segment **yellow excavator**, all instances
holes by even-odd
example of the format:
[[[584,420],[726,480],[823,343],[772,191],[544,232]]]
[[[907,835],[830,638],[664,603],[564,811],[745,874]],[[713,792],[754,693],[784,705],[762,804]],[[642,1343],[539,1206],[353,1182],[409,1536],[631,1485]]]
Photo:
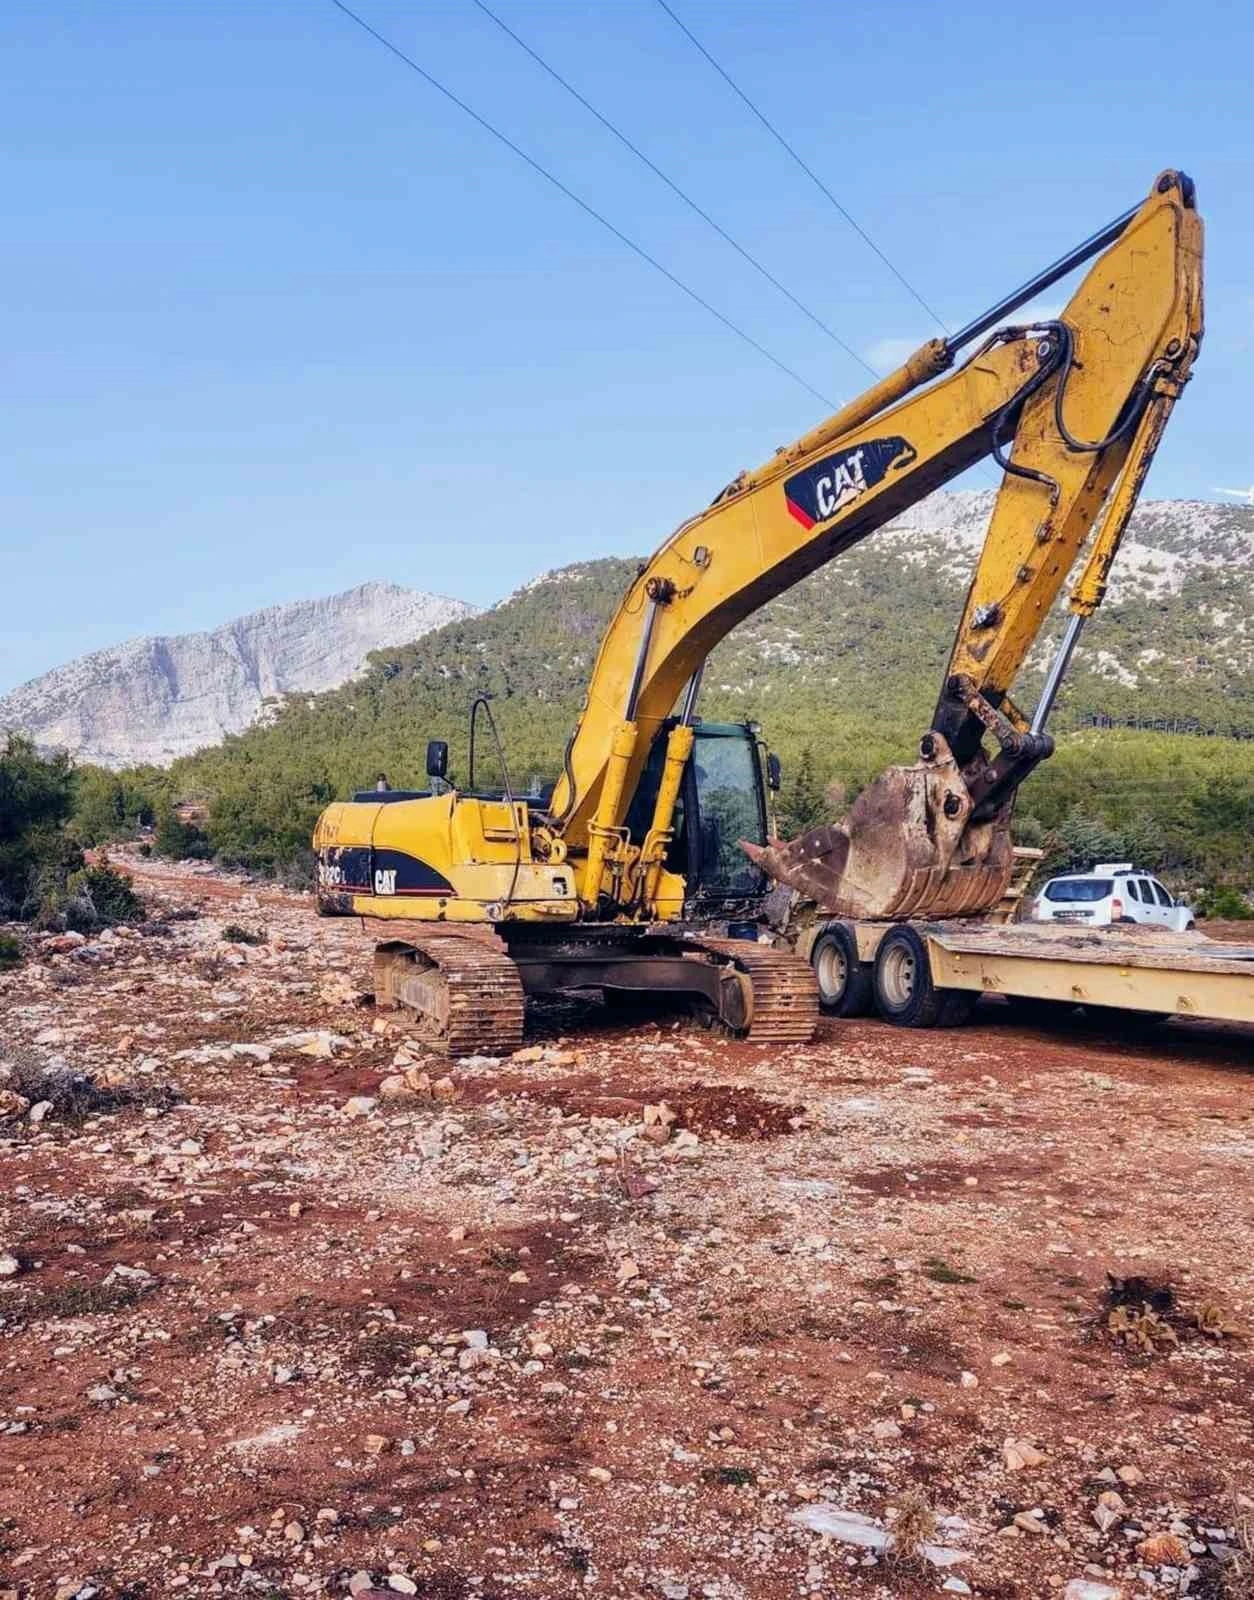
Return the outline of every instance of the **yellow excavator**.
[[[1011,875],[1010,813],[1018,785],[1054,748],[1044,726],[1084,621],[1101,604],[1111,564],[1172,407],[1189,377],[1202,337],[1202,227],[1189,178],[1167,170],[1145,199],[951,337],[927,343],[900,368],[755,471],[743,473],[673,533],[641,569],[610,620],[552,793],[522,797],[510,786],[490,705],[472,706],[467,785],[449,784],[447,743],[428,744],[429,792],[366,792],[324,811],[314,832],[320,913],[362,916],[375,946],[376,1003],[410,1008],[430,1043],[456,1055],[509,1052],[522,1041],[524,995],[571,988],[682,993],[724,1027],[755,1042],[801,1042],[812,1036],[819,1008],[810,964],[756,936],[767,891],[782,882],[836,916],[893,918],[977,915],[997,903]],[[695,712],[708,653],[744,618],[985,456],[1004,474],[933,719],[913,766],[893,768],[864,790],[844,820],[783,845],[771,835],[769,793],[779,774],[753,726],[704,723]],[[1009,698],[1014,678],[1086,543],[1089,551],[1071,594],[1072,617],[1031,718]],[[1004,325],[1009,315],[1096,256],[1061,315]],[[502,783],[476,787],[475,743],[485,727],[497,747]]]

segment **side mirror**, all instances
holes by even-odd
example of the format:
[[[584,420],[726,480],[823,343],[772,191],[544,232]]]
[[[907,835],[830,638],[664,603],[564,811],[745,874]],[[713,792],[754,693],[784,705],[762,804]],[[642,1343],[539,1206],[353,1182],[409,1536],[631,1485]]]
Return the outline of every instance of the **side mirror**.
[[[445,779],[448,769],[448,743],[443,740],[432,740],[427,743],[426,760],[426,775],[434,779]]]
[[[768,753],[766,760],[766,775],[768,788],[774,792],[780,791],[782,782],[782,770],[779,757],[773,753]]]

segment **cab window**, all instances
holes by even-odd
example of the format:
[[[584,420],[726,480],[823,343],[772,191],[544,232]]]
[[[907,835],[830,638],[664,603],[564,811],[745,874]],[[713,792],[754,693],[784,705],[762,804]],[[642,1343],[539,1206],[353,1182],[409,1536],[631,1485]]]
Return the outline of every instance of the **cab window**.
[[[1155,880],[1150,880],[1159,905],[1170,907],[1174,904],[1172,897],[1162,884]]]
[[[700,824],[700,872],[702,888],[724,895],[754,894],[761,888],[762,876],[738,845],[741,839],[759,843],[765,834],[754,745],[745,737],[697,736],[693,757]]]

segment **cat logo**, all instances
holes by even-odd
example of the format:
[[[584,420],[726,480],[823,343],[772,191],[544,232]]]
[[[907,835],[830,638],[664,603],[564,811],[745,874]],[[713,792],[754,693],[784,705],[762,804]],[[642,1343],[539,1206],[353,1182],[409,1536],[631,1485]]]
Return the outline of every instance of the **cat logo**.
[[[832,518],[881,483],[890,471],[902,470],[916,459],[914,447],[900,435],[866,440],[855,450],[821,459],[786,481],[784,491],[788,513],[807,530]]]
[[[396,869],[379,869],[374,872],[374,891],[376,895],[394,895],[396,891]]]

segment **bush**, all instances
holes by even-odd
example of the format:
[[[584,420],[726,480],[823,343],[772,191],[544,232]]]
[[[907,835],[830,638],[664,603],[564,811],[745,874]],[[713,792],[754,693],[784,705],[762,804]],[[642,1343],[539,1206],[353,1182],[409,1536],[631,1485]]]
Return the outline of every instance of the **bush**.
[[[1203,916],[1220,920],[1254,920],[1254,905],[1232,886],[1217,886],[1205,890],[1199,898],[1197,910]]]
[[[1043,869],[1050,874],[1090,870],[1098,862],[1130,861],[1140,868],[1151,871],[1158,870],[1164,865],[1162,835],[1150,823],[1134,823],[1118,828],[1111,827],[1104,819],[1087,815],[1077,808],[1071,810],[1058,826],[1041,841],[1046,851]]]
[[[69,926],[78,932],[90,932],[102,927],[141,921],[144,915],[144,907],[127,877],[113,869],[103,858],[98,864],[72,874],[67,883],[66,921]]]
[[[166,1112],[181,1101],[181,1093],[171,1085],[146,1083],[98,1083],[92,1075],[77,1071],[58,1061],[44,1061],[29,1050],[19,1049],[14,1056],[9,1086],[32,1103],[49,1102],[51,1107],[49,1115],[71,1126],[79,1125],[90,1117],[111,1114],[131,1108],[152,1108]]]
[[[316,859],[311,848],[295,851],[277,864],[274,870],[274,878],[285,888],[298,891],[312,891],[316,885]]]
[[[264,783],[253,773],[241,787],[225,789],[215,795],[209,810],[208,834],[218,859],[228,865],[272,874],[287,862],[309,855],[314,826],[322,809],[335,797],[334,787],[324,779],[292,771],[274,774]]]
[[[141,827],[153,824],[164,775],[151,768],[117,772],[91,766],[76,769],[72,826],[77,837],[86,845],[97,845],[135,837]]]
[[[157,854],[171,860],[187,859],[198,843],[203,843],[203,835],[179,817],[172,804],[166,803],[157,811],[153,848]]]
[[[784,838],[792,839],[823,822],[836,819],[829,809],[822,782],[817,774],[813,750],[808,745],[803,748],[794,776],[786,786],[779,805],[779,822]]]
[[[72,805],[72,770],[67,756],[39,757],[31,740],[10,734],[0,750],[0,917],[30,918],[40,911],[45,896],[62,894],[68,874],[82,865],[81,851],[64,837],[63,826]]]
[[[268,940],[268,934],[264,929],[253,931],[233,922],[224,926],[222,933],[222,938],[224,942],[240,944],[247,946],[259,946],[265,944]]]
[[[10,970],[19,965],[22,959],[22,950],[20,942],[14,935],[0,933],[0,971]]]
[[[69,880],[84,868],[84,853],[63,828],[42,826],[29,830],[26,839],[29,857],[26,892],[19,908],[19,915],[43,929],[60,929],[66,925],[66,911],[70,897]]]

